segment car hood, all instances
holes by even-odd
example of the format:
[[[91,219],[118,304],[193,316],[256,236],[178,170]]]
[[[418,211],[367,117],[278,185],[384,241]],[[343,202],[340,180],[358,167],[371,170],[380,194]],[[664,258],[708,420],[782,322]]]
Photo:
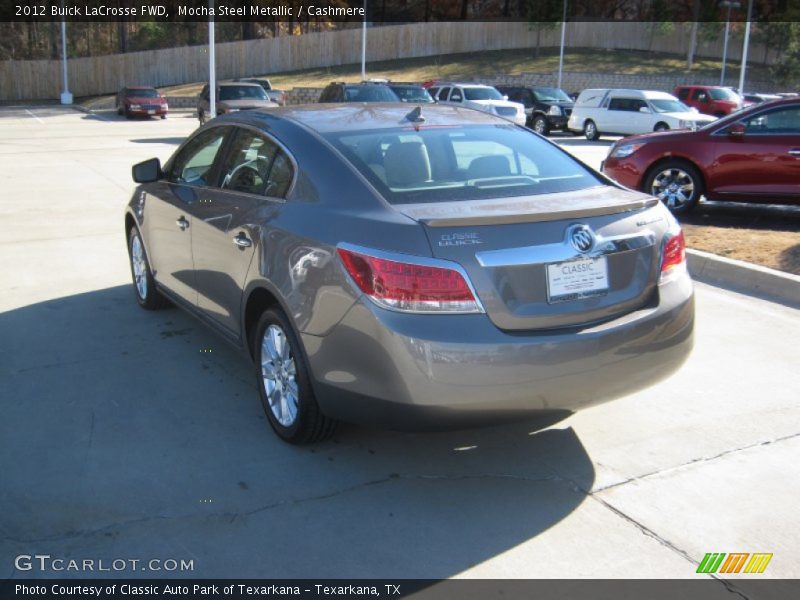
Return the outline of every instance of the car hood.
[[[140,97],[132,96],[126,98],[126,102],[133,104],[162,104],[166,102],[166,100],[162,98],[158,97]]]
[[[490,100],[467,100],[468,103],[485,106],[512,107],[518,109],[524,108],[522,104],[515,102],[503,100]]]
[[[691,121],[699,123],[708,123],[717,120],[716,117],[700,113],[688,111],[684,111],[680,112],[673,112],[661,113],[659,114],[686,121]]]

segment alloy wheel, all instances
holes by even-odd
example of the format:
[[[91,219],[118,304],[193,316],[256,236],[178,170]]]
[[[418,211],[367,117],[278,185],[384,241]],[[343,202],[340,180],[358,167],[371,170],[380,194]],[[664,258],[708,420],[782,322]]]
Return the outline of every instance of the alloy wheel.
[[[680,208],[692,201],[695,191],[695,183],[691,175],[682,169],[678,168],[668,168],[657,174],[653,180],[651,188],[651,194],[657,197],[671,209]]]
[[[298,413],[298,400],[299,392],[297,378],[297,371],[293,353],[285,332],[280,326],[272,324],[265,330],[261,344],[261,371],[263,384],[273,416],[283,427],[290,427],[296,421]]]
[[[144,301],[147,297],[147,266],[143,246],[140,238],[137,234],[133,236],[131,243],[131,261],[133,269],[135,284],[138,295]]]

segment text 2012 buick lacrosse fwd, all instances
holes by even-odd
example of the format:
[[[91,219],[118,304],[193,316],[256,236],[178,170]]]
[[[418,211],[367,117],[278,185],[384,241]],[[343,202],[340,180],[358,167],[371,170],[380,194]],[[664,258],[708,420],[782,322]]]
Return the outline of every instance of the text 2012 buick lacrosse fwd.
[[[652,385],[676,370],[691,349],[694,313],[692,284],[686,270],[683,234],[672,215],[657,199],[619,187],[540,136],[488,113],[446,106],[340,104],[247,111],[219,117],[194,133],[162,168],[156,158],[133,167],[133,178],[140,183],[127,207],[125,225],[137,300],[147,310],[164,305],[165,297],[194,314],[253,357],[262,404],[272,426],[282,439],[297,443],[321,439],[332,431],[336,419],[400,428],[446,427],[584,407]]]

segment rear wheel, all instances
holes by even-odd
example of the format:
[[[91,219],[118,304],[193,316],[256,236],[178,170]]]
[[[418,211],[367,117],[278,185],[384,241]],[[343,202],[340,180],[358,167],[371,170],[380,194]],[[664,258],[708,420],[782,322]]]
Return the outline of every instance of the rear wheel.
[[[660,122],[655,125],[654,130],[656,132],[660,132],[667,131],[671,128],[667,124],[663,122]]]
[[[546,118],[540,115],[534,118],[533,125],[533,129],[539,134],[545,136],[549,134],[550,130],[549,125]]]
[[[703,183],[701,175],[695,167],[688,163],[676,160],[669,160],[654,167],[649,173],[645,182],[645,192],[657,197],[666,205],[669,210],[675,214],[685,214],[694,208],[703,192]]]
[[[591,141],[595,141],[599,139],[600,134],[595,123],[591,120],[587,120],[584,126],[584,134],[587,140]]]
[[[255,329],[253,341],[256,376],[261,402],[270,425],[280,438],[292,444],[300,444],[316,442],[327,438],[335,432],[336,421],[325,416],[319,408],[310,383],[309,371],[302,348],[286,316],[280,309],[270,308],[263,313]]]
[[[143,308],[149,310],[156,310],[166,306],[170,303],[156,288],[145,249],[138,228],[134,226],[130,229],[128,244],[130,264],[136,298],[139,305]]]
[[[717,111],[714,115],[715,117],[720,118],[721,118],[727,115],[725,113],[721,111]]]

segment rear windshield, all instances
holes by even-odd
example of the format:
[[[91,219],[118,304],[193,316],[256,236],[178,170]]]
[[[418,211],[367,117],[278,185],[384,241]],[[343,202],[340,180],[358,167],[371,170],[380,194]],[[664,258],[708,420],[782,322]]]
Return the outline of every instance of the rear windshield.
[[[391,86],[391,90],[404,102],[425,103],[432,103],[433,99],[426,89],[416,86]]]
[[[726,100],[737,101],[738,97],[735,93],[730,90],[723,88],[713,88],[708,90],[710,95],[712,99],[717,100]]]
[[[503,96],[493,87],[480,88],[478,87],[465,87],[464,92],[465,98],[472,101],[477,100],[502,100]]]
[[[224,101],[228,100],[251,99],[261,99],[266,100],[268,98],[264,89],[257,85],[244,85],[240,86],[225,86],[220,88],[220,100]]]
[[[511,125],[479,125],[481,126],[421,128],[418,132],[413,126],[390,129],[330,133],[325,136],[383,195],[392,204],[418,203],[499,198],[581,190],[603,184],[602,180],[553,144],[527,131]]]
[[[345,88],[345,101],[350,102],[398,102],[398,98],[388,86],[376,85],[361,85],[359,86],[350,86]]]

